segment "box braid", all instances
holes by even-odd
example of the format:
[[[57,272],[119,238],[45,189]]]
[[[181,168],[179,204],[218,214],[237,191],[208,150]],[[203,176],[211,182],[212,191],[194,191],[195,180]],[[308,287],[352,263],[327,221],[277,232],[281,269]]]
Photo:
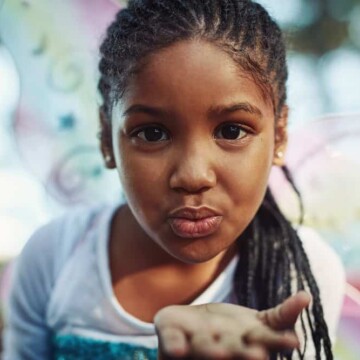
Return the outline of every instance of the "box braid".
[[[316,359],[321,359],[322,350],[327,359],[333,359],[328,331],[323,313],[318,286],[312,273],[307,256],[297,233],[282,213],[277,204],[269,188],[263,202],[255,217],[246,230],[240,237],[239,245],[242,261],[239,262],[235,275],[235,286],[239,303],[248,307],[259,309],[265,309],[276,306],[295,291],[306,290],[312,294],[313,300],[311,309],[306,310],[307,321],[313,339],[316,352]],[[282,170],[287,179],[293,187],[296,193],[298,192],[288,169],[284,166]],[[305,338],[307,338],[304,320],[300,318]],[[292,277],[295,277],[296,289],[292,288]],[[280,354],[284,357],[291,359],[291,355]],[[277,355],[273,354],[271,359],[276,359]],[[300,359],[304,356],[299,353]]]
[[[100,48],[101,58],[99,66],[100,73],[99,90],[103,100],[101,109],[109,123],[113,106],[123,95],[132,76],[144,66],[149,56],[157,51],[180,41],[195,39],[200,39],[211,43],[228,53],[243,70],[249,73],[261,88],[265,97],[273,103],[276,122],[286,101],[286,85],[287,75],[286,52],[282,32],[263,7],[255,2],[247,0],[130,0],[127,7],[119,11],[114,21],[109,27],[105,38]],[[253,220],[238,240],[241,258],[234,276],[234,286],[239,304],[261,310],[276,306],[296,291],[304,288],[311,293],[313,299],[311,308],[306,311],[306,318],[315,347],[317,360],[324,354],[327,359],[333,359],[327,326],[324,319],[318,286],[311,271],[308,259],[297,233],[281,212],[268,188],[262,204]],[[292,359],[292,353],[272,353],[271,359],[283,358]],[[299,195],[287,168],[283,167],[284,175]],[[300,317],[306,340],[307,338],[304,318]],[[102,133],[101,138],[108,138],[109,134]],[[296,289],[291,287],[295,277]],[[304,355],[299,352],[301,359]]]

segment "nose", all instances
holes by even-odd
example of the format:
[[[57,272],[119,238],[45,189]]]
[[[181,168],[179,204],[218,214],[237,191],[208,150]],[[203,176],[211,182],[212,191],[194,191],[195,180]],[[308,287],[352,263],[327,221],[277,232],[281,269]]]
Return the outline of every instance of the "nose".
[[[178,156],[175,156],[174,167],[170,177],[170,188],[178,192],[193,193],[200,193],[210,189],[216,185],[217,179],[215,169],[215,160],[210,149],[205,146],[200,144],[195,144],[194,141],[191,145],[185,148],[179,148],[177,151]]]

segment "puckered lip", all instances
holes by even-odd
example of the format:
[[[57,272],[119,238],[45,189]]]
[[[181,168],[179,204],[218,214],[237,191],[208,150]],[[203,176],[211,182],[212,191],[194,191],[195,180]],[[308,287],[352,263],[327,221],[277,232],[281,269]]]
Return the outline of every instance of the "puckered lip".
[[[221,214],[217,211],[209,207],[205,206],[200,206],[202,207],[182,207],[174,210],[170,212],[169,217],[170,218],[180,218],[192,220],[198,220],[211,217],[221,216]]]

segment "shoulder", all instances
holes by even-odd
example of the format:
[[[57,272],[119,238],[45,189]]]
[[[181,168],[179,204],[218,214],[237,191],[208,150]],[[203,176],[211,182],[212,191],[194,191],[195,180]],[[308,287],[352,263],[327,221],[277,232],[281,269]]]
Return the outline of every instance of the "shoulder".
[[[16,261],[26,266],[29,262],[33,265],[45,266],[49,271],[52,266],[56,272],[57,266],[63,263],[79,239],[86,230],[90,223],[92,218],[103,209],[99,207],[87,209],[83,208],[76,208],[38,228],[29,239],[25,245],[20,255]]]
[[[318,285],[322,302],[325,317],[329,330],[331,338],[334,340],[344,299],[346,279],[344,267],[340,258],[327,242],[313,229],[306,227],[301,227],[298,231],[299,236],[303,244],[304,249],[308,257],[311,269]]]
[[[36,293],[48,296],[56,277],[79,240],[83,237],[91,223],[93,218],[103,210],[104,206],[87,209],[83,208],[78,208],[67,213],[53,220],[37,229],[29,239],[25,245],[21,253],[15,261],[13,267],[12,282],[13,294],[17,289],[23,291],[28,289],[35,297]]]
[[[80,243],[82,239],[87,239],[86,233],[91,229],[96,228],[97,219],[105,213],[110,215],[112,211],[112,206],[105,206],[87,209],[81,208],[73,210],[41,227],[31,236],[13,265],[10,293],[6,302],[5,313],[4,346],[5,359],[47,359],[51,357],[51,337],[52,331],[48,322],[47,313],[50,299],[60,272],[63,268],[75,247]]]

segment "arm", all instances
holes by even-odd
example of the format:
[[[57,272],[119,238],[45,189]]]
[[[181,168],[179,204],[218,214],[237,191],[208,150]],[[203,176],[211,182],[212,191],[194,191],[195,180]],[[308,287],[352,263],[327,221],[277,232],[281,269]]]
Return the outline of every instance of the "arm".
[[[51,358],[51,352],[50,348],[51,336],[50,330],[46,324],[46,311],[51,289],[53,261],[50,255],[52,250],[51,245],[52,228],[48,225],[36,231],[25,246],[20,256],[16,259],[13,270],[12,279],[12,286],[5,310],[4,353],[4,360],[38,360]]]
[[[52,330],[48,325],[48,305],[51,298],[53,289],[58,277],[74,250],[86,236],[87,232],[91,230],[93,223],[103,211],[108,211],[108,206],[102,206],[89,209],[81,207],[69,212],[39,229],[30,239],[25,246],[15,265],[12,287],[5,311],[4,360],[43,360],[52,358]]]

